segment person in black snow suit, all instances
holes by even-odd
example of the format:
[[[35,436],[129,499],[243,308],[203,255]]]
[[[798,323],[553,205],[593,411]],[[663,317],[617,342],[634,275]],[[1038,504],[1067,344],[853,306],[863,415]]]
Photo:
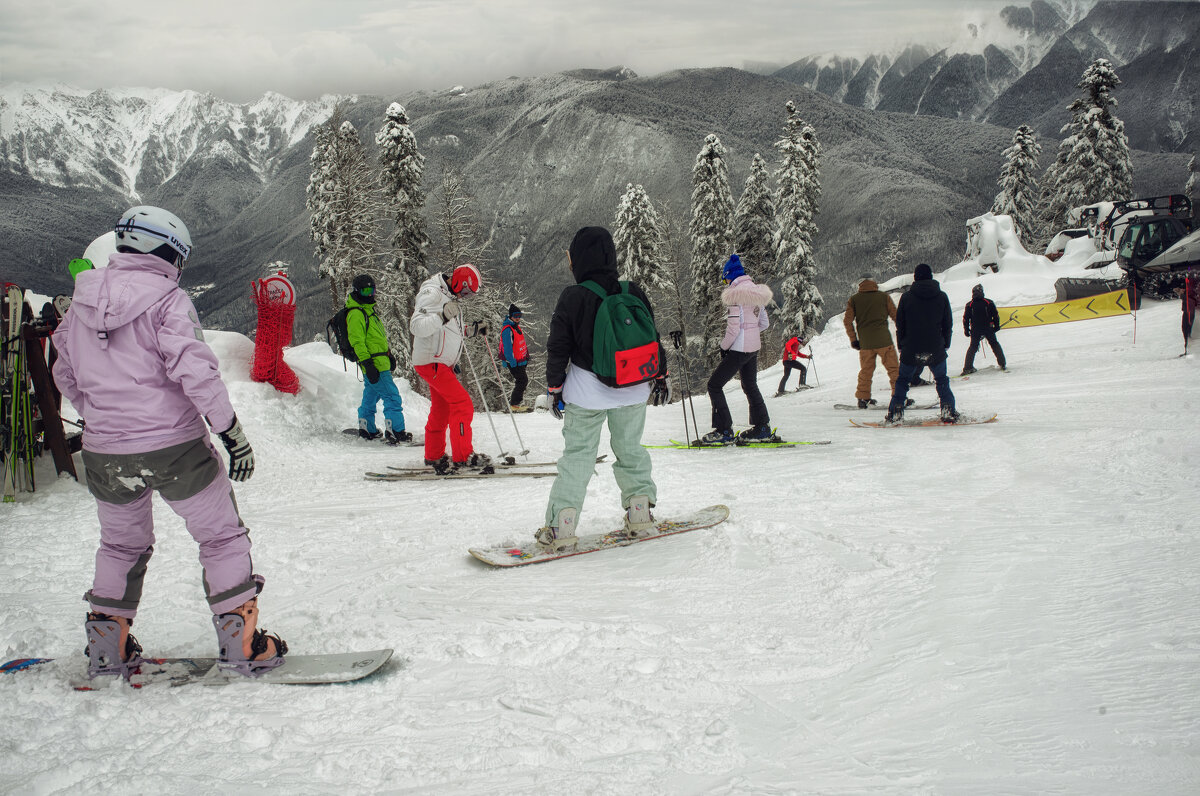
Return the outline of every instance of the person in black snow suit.
[[[1006,359],[1003,351],[996,338],[996,333],[1000,326],[998,312],[994,303],[985,297],[982,285],[976,284],[972,290],[972,299],[966,305],[963,316],[964,334],[970,338],[962,375],[973,374],[976,370],[973,364],[975,356],[980,347],[981,338],[986,339],[994,354],[1001,370],[1006,370]]]
[[[885,422],[894,423],[901,420],[912,377],[920,367],[927,366],[933,376],[940,401],[942,421],[950,423],[957,421],[959,414],[956,410],[954,396],[950,388],[946,360],[952,337],[953,315],[947,295],[941,290],[938,282],[933,280],[931,266],[921,262],[914,271],[914,280],[910,289],[900,298],[895,321],[900,353],[899,371]]]

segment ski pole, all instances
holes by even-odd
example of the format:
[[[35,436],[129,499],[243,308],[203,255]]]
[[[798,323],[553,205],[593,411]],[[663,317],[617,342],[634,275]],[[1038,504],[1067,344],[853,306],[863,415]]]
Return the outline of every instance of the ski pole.
[[[674,348],[680,352],[687,401],[691,408],[692,422],[696,441],[700,439],[697,423],[696,416],[688,372],[688,364],[686,358],[686,349],[682,340],[683,330],[674,330],[670,334]],[[687,436],[687,411],[685,407],[684,411],[685,429],[685,436]]]
[[[487,334],[483,335],[484,340],[498,385],[499,385],[503,391],[504,387],[490,340]],[[524,444],[522,440],[510,405],[506,403],[508,407],[507,413],[513,425],[521,450],[520,455],[528,457],[529,451]]]
[[[819,387],[820,385],[819,378],[815,366],[815,357],[812,353],[811,346],[810,344],[807,348],[808,348],[809,352],[810,366],[812,367],[814,379],[816,380],[816,386]]]
[[[484,404],[485,412],[497,443],[501,459],[509,455],[506,453],[493,423],[484,392],[466,346],[464,339],[462,348],[463,354],[466,358],[481,398]]]

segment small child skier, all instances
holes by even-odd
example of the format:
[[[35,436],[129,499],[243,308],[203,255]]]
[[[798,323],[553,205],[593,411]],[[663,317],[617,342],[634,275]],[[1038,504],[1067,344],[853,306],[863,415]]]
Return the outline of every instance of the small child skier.
[[[801,350],[807,343],[797,336],[793,336],[785,343],[782,363],[784,368],[784,372],[775,397],[785,394],[786,383],[793,369],[799,369],[799,381],[801,389],[806,386],[807,367],[797,360],[812,358]]]
[[[431,408],[425,428],[425,464],[444,469],[453,466],[483,467],[491,463],[491,457],[473,450],[472,422],[474,414],[473,401],[454,373],[461,354],[465,338],[487,334],[487,326],[480,320],[465,327],[461,316],[460,299],[469,297],[481,289],[480,271],[473,264],[462,264],[448,274],[435,274],[422,284],[415,299],[415,310],[410,321],[410,330],[413,336],[413,367],[430,388]],[[447,429],[450,433],[450,457],[445,454]]]
[[[90,606],[86,621],[88,676],[129,676],[139,672],[141,647],[129,631],[139,607],[144,577],[154,546],[151,494],[157,490],[198,542],[204,588],[218,638],[220,668],[250,677],[281,665],[288,646],[282,639],[257,628],[257,598],[265,579],[253,573],[248,532],[238,513],[230,480],[244,481],[254,473],[254,456],[219,374],[217,358],[205,342],[194,305],[178,284],[182,268],[192,249],[188,228],[173,214],[158,207],[140,206],[127,210],[116,224],[117,251],[104,266],[78,273],[71,308],[52,337],[60,355],[53,368],[54,382],[84,420],[82,455],[88,487],[97,503],[101,535],[92,589],[84,595]],[[230,456],[228,476],[209,438],[209,427],[215,430]]]
[[[626,509],[624,532],[631,535],[645,533],[656,525],[650,510],[658,500],[650,456],[641,443],[648,397],[658,406],[670,402],[665,349],[657,342],[657,367],[652,370],[652,381],[622,386],[595,374],[594,343],[596,319],[603,300],[593,289],[593,285],[610,296],[620,292],[615,246],[609,231],[602,227],[584,227],[577,232],[568,249],[568,265],[577,284],[566,287],[560,295],[551,320],[547,350],[546,373],[550,406],[555,417],[563,420],[564,448],[546,509],[544,526],[534,534],[540,548],[554,552],[571,549],[577,542],[576,528],[594,467],[603,427],[607,422],[614,458],[613,473],[621,492],[622,507]],[[653,316],[649,300],[637,284],[629,282],[627,292],[641,300]]]
[[[355,277],[345,306],[352,311],[346,313],[347,336],[364,377],[362,401],[358,410],[358,427],[360,436],[366,439],[377,439],[380,433],[376,424],[376,407],[382,401],[385,421],[384,441],[392,445],[412,440],[412,434],[405,430],[402,399],[394,380],[394,357],[391,353],[386,330],[376,311],[375,281],[366,273]]]

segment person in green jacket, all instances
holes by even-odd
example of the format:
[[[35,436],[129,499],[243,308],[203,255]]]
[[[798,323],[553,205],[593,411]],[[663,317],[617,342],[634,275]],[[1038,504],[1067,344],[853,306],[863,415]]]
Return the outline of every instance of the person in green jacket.
[[[393,378],[394,358],[390,351],[386,330],[375,310],[375,282],[369,275],[363,274],[354,278],[351,291],[346,299],[346,307],[351,310],[346,313],[347,337],[354,350],[364,377],[362,402],[358,410],[358,427],[360,436],[366,439],[376,439],[380,436],[375,417],[377,404],[382,401],[385,420],[384,439],[389,445],[412,440],[411,432],[406,432],[401,397]]]
[[[865,275],[859,282],[857,292],[848,299],[844,316],[844,326],[852,347],[859,352],[860,366],[856,392],[857,406],[862,410],[877,403],[871,396],[872,381],[877,358],[881,361],[887,373],[890,391],[894,389],[899,370],[899,361],[888,324],[889,319],[894,322],[896,317],[896,307],[890,295],[879,291],[877,283]]]

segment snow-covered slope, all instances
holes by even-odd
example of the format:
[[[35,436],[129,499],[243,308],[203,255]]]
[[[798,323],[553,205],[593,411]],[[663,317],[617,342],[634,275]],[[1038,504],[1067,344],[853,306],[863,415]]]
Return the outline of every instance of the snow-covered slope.
[[[467,556],[467,547],[526,538],[541,522],[550,480],[398,484],[365,482],[362,471],[419,462],[421,451],[360,443],[338,433],[353,422],[360,387],[328,350],[312,343],[286,352],[304,388],[295,398],[248,381],[249,340],[229,332],[209,335],[257,457],[257,472],[236,490],[265,583],[262,622],[300,653],[395,646],[397,657],[381,674],[351,686],[69,690],[62,669],[0,676],[0,791],[13,793],[230,791],[482,793],[1123,793],[1197,793],[1200,673],[1195,476],[1200,375],[1195,357],[1181,358],[1178,305],[1149,303],[1138,315],[1002,333],[1011,373],[987,372],[952,384],[963,412],[999,412],[1001,422],[983,427],[873,430],[852,428],[833,404],[852,399],[857,362],[836,319],[814,345],[813,390],[767,401],[784,437],[833,443],[779,450],[653,450],[661,517],[720,501],[733,509],[730,521],[713,529],[520,570],[492,571]],[[0,656],[56,655],[81,672],[84,607],[97,536],[94,504],[83,485],[59,478],[42,461],[38,491],[0,508]],[[212,654],[214,642],[192,540],[161,502],[157,507],[158,541],[135,631],[152,654]],[[621,517],[610,465],[600,465],[582,517],[583,531],[615,527]],[[540,412],[517,419],[532,460],[554,459],[562,448],[560,422]],[[648,409],[647,442],[682,436],[680,404]],[[405,391],[407,424],[419,432],[428,405]],[[483,416],[474,423],[479,449],[498,452]],[[516,446],[508,418],[495,418],[505,448]],[[779,366],[759,374],[764,393],[773,393]],[[744,421],[745,400],[730,386],[734,417]],[[966,343],[956,332],[950,363],[960,364]],[[987,291],[1000,304],[1012,302],[997,280]],[[888,390],[881,371],[874,384],[877,399]],[[703,423],[709,401],[694,401]]]

